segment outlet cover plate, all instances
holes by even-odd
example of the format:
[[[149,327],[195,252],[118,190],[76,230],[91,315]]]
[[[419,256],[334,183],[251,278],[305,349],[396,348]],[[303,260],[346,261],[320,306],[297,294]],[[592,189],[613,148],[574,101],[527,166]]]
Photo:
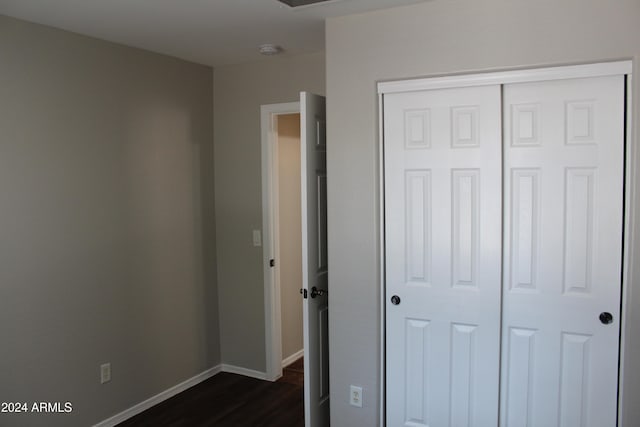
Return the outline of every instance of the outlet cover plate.
[[[362,387],[351,385],[350,388],[350,405],[353,406],[362,408]]]

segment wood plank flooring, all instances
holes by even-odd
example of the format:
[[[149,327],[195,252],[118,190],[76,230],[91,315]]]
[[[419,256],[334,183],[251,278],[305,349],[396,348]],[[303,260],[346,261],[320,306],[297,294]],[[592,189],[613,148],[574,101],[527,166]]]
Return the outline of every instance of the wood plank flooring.
[[[203,427],[207,426],[226,427],[254,426],[267,427],[304,427],[303,380],[303,360],[300,359],[283,370],[283,377],[276,382],[263,381],[229,373],[221,373],[153,407],[118,425],[120,427]]]

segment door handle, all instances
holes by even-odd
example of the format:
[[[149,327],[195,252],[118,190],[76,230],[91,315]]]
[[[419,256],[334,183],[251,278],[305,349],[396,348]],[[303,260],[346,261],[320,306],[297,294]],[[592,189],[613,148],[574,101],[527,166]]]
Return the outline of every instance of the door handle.
[[[322,296],[326,294],[327,292],[326,290],[318,289],[316,288],[318,287],[313,286],[310,294],[311,298],[315,298],[318,296]]]
[[[599,321],[600,319],[601,323],[607,325],[612,323],[613,321],[613,317],[611,313],[607,312],[602,312],[599,316]]]
[[[401,301],[400,297],[396,295],[393,295],[391,298],[391,303],[394,305],[399,305]]]

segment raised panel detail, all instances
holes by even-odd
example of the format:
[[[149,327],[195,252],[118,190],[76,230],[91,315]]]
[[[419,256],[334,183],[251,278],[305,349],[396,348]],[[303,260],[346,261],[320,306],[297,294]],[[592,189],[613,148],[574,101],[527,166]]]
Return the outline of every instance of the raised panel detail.
[[[406,229],[405,233],[406,245],[406,268],[407,282],[430,284],[431,258],[431,172],[427,170],[412,170],[406,172],[405,180],[406,220]]]
[[[324,305],[323,307],[319,308],[318,312],[319,330],[319,365],[320,373],[319,377],[320,379],[319,384],[320,388],[319,393],[319,398],[321,402],[329,398],[329,374],[328,369],[324,369],[323,367],[328,367],[329,363],[328,359],[329,355],[328,349],[325,344],[329,342],[328,331],[328,306]]]
[[[430,321],[414,319],[406,319],[405,326],[406,342],[406,351],[405,382],[406,386],[405,405],[405,425],[418,427],[423,426],[427,427],[429,423],[428,391],[427,386],[429,383],[429,363],[428,352],[430,337]]]
[[[469,106],[467,107],[454,107],[451,109],[452,141],[452,147],[457,148],[466,148],[479,146],[478,127],[478,107],[474,106]]]
[[[536,330],[519,328],[509,328],[508,339],[507,372],[507,377],[505,394],[506,398],[506,426],[513,427],[529,427],[533,425],[533,415],[532,411],[533,397],[533,384],[535,371],[534,356]]]
[[[455,324],[454,322],[451,326],[451,381],[450,416],[452,426],[468,427],[473,425],[473,412],[474,406],[473,395],[475,372],[474,368],[475,364],[476,333],[477,325]]]
[[[590,340],[591,336],[579,334],[563,333],[562,338],[561,373],[560,404],[560,427],[585,426],[587,422],[586,415],[587,392],[589,389],[588,367],[589,361]]]
[[[316,143],[316,149],[319,151],[326,151],[326,120],[322,119],[316,117],[316,132],[317,136]]]
[[[515,147],[520,146],[535,146],[540,145],[540,117],[538,104],[520,104],[518,105],[513,105],[511,114],[512,118],[511,128],[512,132],[511,136],[512,138],[511,145]]]
[[[564,293],[589,293],[591,289],[592,275],[593,244],[594,228],[594,194],[596,174],[594,168],[567,168],[565,179],[565,217],[564,256]]]
[[[537,247],[537,236],[539,219],[539,177],[540,171],[536,169],[513,169],[511,179],[512,201],[511,272],[511,289],[536,289]]]
[[[318,271],[327,271],[327,208],[326,204],[327,196],[327,181],[326,174],[322,173],[317,175],[317,205],[318,213],[317,211],[318,219],[317,224],[318,260]]]
[[[479,171],[475,169],[452,170],[452,211],[453,215],[452,232],[452,270],[453,286],[477,286],[476,275],[478,251],[479,191]]]
[[[408,149],[421,149],[430,148],[430,109],[425,109],[423,110],[408,110],[404,112],[405,118],[405,147]]]
[[[596,143],[594,132],[595,101],[575,101],[566,103],[566,144],[592,144]]]

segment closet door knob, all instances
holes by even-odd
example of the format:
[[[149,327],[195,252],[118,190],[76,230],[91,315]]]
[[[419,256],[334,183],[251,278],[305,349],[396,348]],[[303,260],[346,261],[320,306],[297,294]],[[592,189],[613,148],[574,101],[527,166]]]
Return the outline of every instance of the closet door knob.
[[[602,312],[599,316],[601,323],[606,324],[604,325],[611,324],[613,321],[613,317],[611,313],[607,312]]]
[[[393,305],[399,305],[401,301],[400,297],[396,295],[395,295],[391,297],[391,301]]]

